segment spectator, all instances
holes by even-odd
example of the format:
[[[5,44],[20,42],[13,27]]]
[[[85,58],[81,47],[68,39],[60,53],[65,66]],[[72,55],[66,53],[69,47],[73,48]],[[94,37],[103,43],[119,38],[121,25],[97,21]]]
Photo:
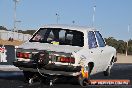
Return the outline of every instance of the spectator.
[[[11,41],[11,37],[10,37],[8,41]]]

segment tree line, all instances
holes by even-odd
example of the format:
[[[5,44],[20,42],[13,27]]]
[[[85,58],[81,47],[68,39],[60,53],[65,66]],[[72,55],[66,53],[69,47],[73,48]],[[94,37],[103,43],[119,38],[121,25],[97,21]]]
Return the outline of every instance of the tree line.
[[[122,40],[117,40],[112,37],[108,37],[110,38],[105,38],[106,44],[110,46],[114,46],[112,47],[116,48],[118,54],[119,53],[125,54],[126,53],[126,49],[128,53],[130,55],[132,55],[132,42],[131,38],[128,42],[128,48],[127,46],[127,42]]]

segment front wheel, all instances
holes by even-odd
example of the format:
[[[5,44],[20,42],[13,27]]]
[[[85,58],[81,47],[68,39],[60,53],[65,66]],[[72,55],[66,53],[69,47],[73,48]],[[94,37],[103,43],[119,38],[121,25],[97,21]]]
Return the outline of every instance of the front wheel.
[[[104,76],[110,76],[111,70],[112,67],[114,63],[113,58],[108,66],[109,67],[105,70],[107,71],[104,71]]]

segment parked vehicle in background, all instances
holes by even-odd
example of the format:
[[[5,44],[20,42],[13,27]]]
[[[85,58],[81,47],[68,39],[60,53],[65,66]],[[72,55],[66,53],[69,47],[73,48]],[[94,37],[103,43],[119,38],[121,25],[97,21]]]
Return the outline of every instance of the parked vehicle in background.
[[[13,62],[14,65],[22,70],[26,78],[29,82],[30,83],[32,83],[34,78],[40,78],[44,77],[46,79],[54,80],[54,77],[60,77],[60,75],[69,76],[74,76],[79,79],[78,80],[81,86],[86,86],[90,79],[89,79],[91,74],[92,75],[100,72],[104,72],[104,75],[108,76],[109,74],[110,76],[110,70],[114,63],[117,59],[116,53],[116,49],[110,46],[105,45],[105,43],[100,32],[95,29],[86,27],[79,26],[61,25],[57,24],[59,25],[46,25],[35,32],[30,40],[16,48],[16,61]]]

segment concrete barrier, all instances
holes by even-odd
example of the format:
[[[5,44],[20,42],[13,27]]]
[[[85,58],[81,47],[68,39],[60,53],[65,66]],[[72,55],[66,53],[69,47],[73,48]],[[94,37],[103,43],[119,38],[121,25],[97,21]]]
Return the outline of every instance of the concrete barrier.
[[[28,40],[32,37],[30,36],[32,35],[26,34],[15,32],[10,31],[0,30],[0,39],[5,40],[9,40],[9,38],[13,38],[15,40],[27,41]]]

